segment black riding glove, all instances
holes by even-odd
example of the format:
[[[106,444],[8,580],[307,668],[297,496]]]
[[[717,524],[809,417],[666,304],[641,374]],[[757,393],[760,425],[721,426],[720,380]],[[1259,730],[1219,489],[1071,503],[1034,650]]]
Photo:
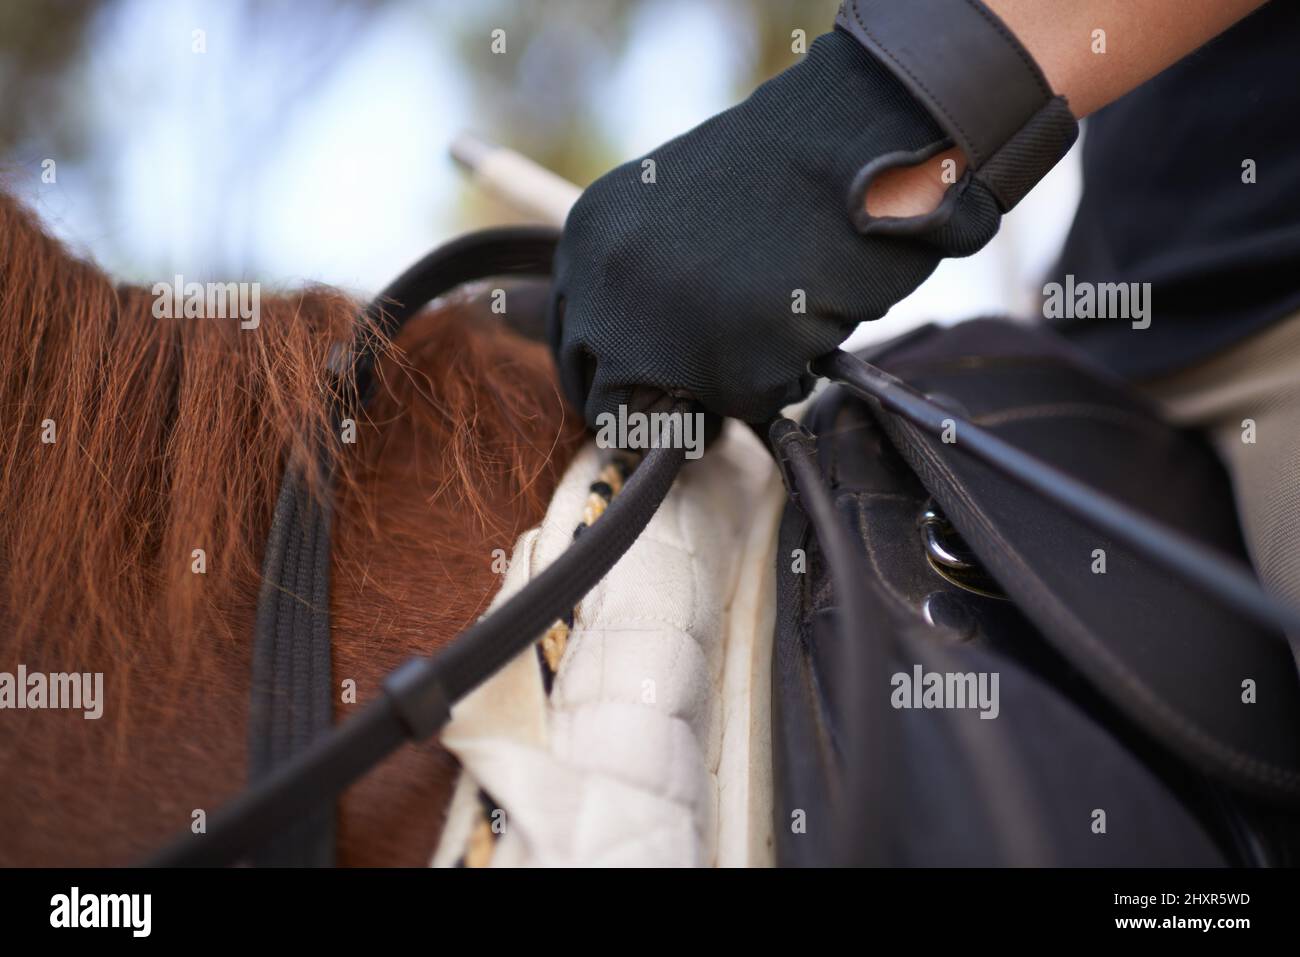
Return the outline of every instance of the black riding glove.
[[[908,219],[871,219],[864,211],[867,184],[884,168],[918,162],[952,143],[907,89],[852,37],[838,29],[815,40],[803,61],[759,87],[749,99],[652,152],[605,175],[584,192],[568,217],[556,260],[549,334],[567,394],[591,422],[622,404],[642,405],[647,391],[697,399],[710,411],[759,423],[807,392],[807,363],[835,348],[860,322],[877,319],[925,279],[943,257],[970,255],[985,245],[998,229],[1001,211],[989,188],[968,173],[951,187],[937,211]]]

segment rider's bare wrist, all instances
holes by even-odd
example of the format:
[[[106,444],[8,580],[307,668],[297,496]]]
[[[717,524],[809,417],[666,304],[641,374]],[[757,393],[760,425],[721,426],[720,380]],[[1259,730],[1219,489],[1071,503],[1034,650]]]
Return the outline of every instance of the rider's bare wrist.
[[[877,176],[868,190],[865,199],[866,210],[870,215],[878,217],[907,217],[923,215],[938,207],[947,189],[960,179],[966,168],[966,158],[958,148],[952,147],[917,165],[892,169]]]

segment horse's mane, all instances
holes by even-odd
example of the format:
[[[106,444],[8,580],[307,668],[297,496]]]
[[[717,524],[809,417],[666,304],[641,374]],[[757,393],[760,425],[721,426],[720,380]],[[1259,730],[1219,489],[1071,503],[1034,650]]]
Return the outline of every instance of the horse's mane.
[[[358,306],[348,297],[327,287],[261,297],[261,325],[245,332],[234,319],[155,319],[150,289],[119,285],[46,234],[30,211],[0,191],[0,420],[5,434],[0,463],[0,648],[9,662],[41,660],[49,670],[84,671],[111,661],[117,707],[125,710],[138,668],[148,669],[153,701],[162,688],[181,689],[232,645],[247,644],[261,555],[284,462],[322,453],[305,440],[327,427],[329,397],[350,385],[329,373],[330,349],[356,335]],[[398,345],[411,344],[409,357],[389,348],[380,369],[386,390],[339,466],[338,500],[349,503],[341,534],[356,541],[374,534],[379,549],[402,533],[382,521],[374,494],[388,482],[412,482],[423,490],[417,501],[443,503],[479,528],[480,540],[466,541],[465,525],[440,531],[427,515],[417,530],[420,549],[462,554],[486,540],[516,534],[520,516],[539,517],[553,483],[537,482],[562,440],[571,446],[577,424],[553,392],[539,408],[538,385],[549,380],[538,354],[522,351],[517,370],[502,370],[501,330],[467,320],[464,306],[431,312],[413,321]],[[471,617],[484,596],[447,590],[440,596],[440,616],[451,622]],[[193,572],[195,548],[206,554],[206,574]],[[429,444],[431,433],[441,444],[431,456],[410,449]],[[419,474],[385,475],[385,469],[419,466]],[[362,578],[366,569],[347,568],[344,578]],[[55,441],[42,443],[52,421]]]

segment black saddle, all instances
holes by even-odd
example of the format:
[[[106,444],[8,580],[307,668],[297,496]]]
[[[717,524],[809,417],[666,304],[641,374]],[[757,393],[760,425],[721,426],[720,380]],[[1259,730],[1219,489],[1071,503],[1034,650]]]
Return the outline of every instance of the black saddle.
[[[1289,864],[1300,857],[1300,683],[1286,641],[960,451],[961,433],[935,437],[840,386],[831,386],[803,418],[840,525],[852,530],[857,572],[847,587],[799,501],[788,504],[780,529],[776,633],[772,677],[776,836],[781,864],[1022,865],[1160,865]],[[1215,550],[1246,562],[1228,479],[1215,455],[1197,435],[1164,424],[1151,406],[1044,328],[980,319],[947,329],[926,327],[863,356],[971,422]],[[846,598],[871,609],[859,624],[844,628]]]

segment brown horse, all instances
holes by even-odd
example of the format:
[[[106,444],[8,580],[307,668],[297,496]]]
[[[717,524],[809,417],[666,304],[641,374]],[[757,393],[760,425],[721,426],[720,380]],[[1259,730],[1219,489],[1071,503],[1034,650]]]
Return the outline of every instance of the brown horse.
[[[71,256],[18,202],[0,193],[0,502],[0,673],[103,673],[103,717],[88,720],[80,710],[0,710],[0,865],[108,865],[131,864],[244,787],[251,639],[262,552],[282,470],[292,456],[339,455],[332,575],[333,661],[339,721],[375,696],[382,676],[412,654],[433,652],[483,612],[500,584],[492,556],[541,519],[554,486],[582,439],[581,419],[564,405],[545,349],[507,332],[472,300],[451,301],[410,321],[394,343],[381,343],[380,391],[347,451],[316,453],[303,439],[325,424],[334,383],[326,371],[330,346],[352,339],[360,310],[355,302],[330,288],[261,297],[260,324],[247,331],[230,319],[155,319],[150,289],[116,285],[95,266]],[[402,749],[346,793],[340,807],[339,862],[358,865],[424,865],[435,846],[456,768],[452,757],[432,743]],[[356,683],[356,704],[342,692],[349,678]]]

